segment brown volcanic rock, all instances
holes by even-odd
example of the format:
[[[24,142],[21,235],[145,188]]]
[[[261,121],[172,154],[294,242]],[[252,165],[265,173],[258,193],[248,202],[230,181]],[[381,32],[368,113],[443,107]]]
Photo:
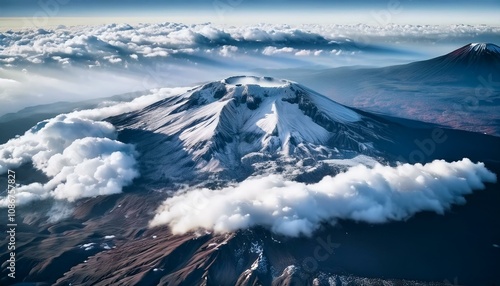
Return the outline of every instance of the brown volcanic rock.
[[[272,283],[271,267],[282,267],[290,261],[295,261],[290,256],[281,258],[273,255],[273,259],[264,258],[268,242],[252,242],[252,234],[244,233],[237,233],[222,235],[216,235],[208,234],[200,235],[193,233],[182,235],[172,235],[167,228],[157,228],[146,231],[139,239],[125,243],[112,250],[101,252],[92,257],[85,263],[78,264],[57,281],[55,285],[118,285],[268,285]],[[288,253],[283,249],[277,249],[276,253]]]
[[[106,204],[105,199],[94,199],[79,206],[75,212],[75,216],[87,219],[84,229],[66,231],[63,238],[74,237],[66,242],[66,246],[60,249],[61,255],[55,255],[68,260],[70,255],[75,253],[75,245],[86,243],[94,236],[102,237],[106,234],[116,234],[115,248],[88,253],[94,255],[88,258],[77,256],[81,260],[67,263],[65,273],[57,274],[59,278],[54,285],[129,285],[271,285],[275,272],[280,273],[286,267],[296,261],[287,244],[276,240],[265,230],[252,230],[228,234],[190,233],[182,235],[173,235],[167,227],[148,229],[144,228],[151,216],[137,194],[127,194],[118,199],[110,199]],[[62,260],[55,264],[51,257],[38,263],[36,271],[42,276],[49,274],[48,270],[64,264]],[[53,239],[44,239],[44,249],[54,249],[55,244],[63,242]],[[94,210],[105,206],[109,209],[96,217],[87,217]],[[149,197],[156,197],[153,192]]]
[[[195,261],[193,250],[200,248],[207,241],[206,237],[195,238],[193,235],[173,236],[163,229],[157,236],[145,235],[143,238],[124,244],[112,250],[106,252],[102,252],[90,258],[86,263],[80,264],[74,267],[62,278],[57,281],[55,285],[67,285],[68,282],[74,285],[153,285],[171,283],[178,284],[175,280],[181,281],[187,279],[187,272],[181,273],[174,272],[181,268],[193,271],[196,269],[196,264],[204,261]],[[159,275],[161,272],[170,273],[169,275],[163,277]],[[161,279],[165,279],[165,283],[159,283]],[[166,268],[159,268],[161,264]],[[208,259],[209,255],[204,258]]]

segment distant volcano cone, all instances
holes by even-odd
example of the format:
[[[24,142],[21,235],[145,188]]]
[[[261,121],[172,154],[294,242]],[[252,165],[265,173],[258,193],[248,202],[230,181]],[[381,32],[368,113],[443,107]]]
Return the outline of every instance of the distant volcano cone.
[[[398,66],[388,67],[384,69],[387,77],[396,79],[400,81],[415,81],[433,83],[452,83],[471,85],[478,85],[480,78],[500,78],[500,47],[494,44],[486,43],[471,43],[460,48],[445,55],[431,59]]]
[[[459,65],[470,68],[474,67],[478,65],[487,66],[494,66],[500,64],[500,47],[494,44],[486,43],[471,43],[460,48],[448,54],[436,59],[441,59],[445,62],[449,62],[450,64]]]

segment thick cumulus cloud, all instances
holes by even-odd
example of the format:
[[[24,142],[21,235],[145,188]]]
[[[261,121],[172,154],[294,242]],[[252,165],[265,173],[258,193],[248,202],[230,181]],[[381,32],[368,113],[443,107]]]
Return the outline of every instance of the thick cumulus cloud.
[[[60,153],[55,154],[47,161],[43,170],[45,174],[52,178],[46,184],[35,183],[23,186],[16,189],[17,204],[21,205],[36,200],[52,197],[58,200],[65,200],[72,202],[81,198],[120,193],[123,187],[130,184],[139,174],[136,168],[135,152],[133,146],[106,138],[87,137],[82,139],[77,139]],[[0,205],[5,205],[6,200],[2,200]]]
[[[136,152],[132,145],[123,143],[116,140],[116,131],[114,125],[100,120],[113,116],[141,109],[153,103],[171,96],[186,92],[190,88],[165,88],[153,90],[149,93],[124,102],[102,102],[99,108],[75,111],[67,114],[63,114],[51,119],[40,122],[29,130],[23,135],[12,139],[0,146],[0,174],[4,174],[10,169],[15,169],[26,163],[31,163],[33,167],[43,172],[50,179],[46,184],[37,183],[21,186],[16,190],[16,204],[21,205],[36,200],[51,198],[72,202],[80,198],[119,193],[123,187],[129,185],[139,174],[137,169]],[[5,197],[0,199],[0,206],[6,206],[9,200]]]
[[[418,164],[413,165],[405,164],[394,167],[377,165],[372,168],[359,165],[335,176],[326,176],[319,183],[307,184],[287,180],[278,175],[249,179],[235,186],[227,187],[221,190],[197,189],[167,199],[159,209],[149,226],[169,225],[174,233],[183,233],[199,229],[204,229],[220,233],[228,232],[255,226],[264,226],[279,234],[290,236],[309,235],[324,222],[334,223],[337,219],[348,219],[372,223],[382,223],[394,220],[403,220],[420,211],[432,211],[442,214],[454,204],[465,204],[464,196],[484,187],[484,182],[496,182],[496,175],[487,170],[483,163],[474,163],[465,158],[460,161],[450,163],[439,160],[424,165]]]
[[[136,152],[133,146],[116,140],[116,130],[110,123],[98,120],[111,116],[142,108],[171,94],[174,90],[180,92],[186,89],[164,89],[156,91],[152,94],[139,97],[129,102],[123,102],[95,109],[78,111],[72,113],[60,115],[54,118],[40,122],[21,136],[12,139],[0,146],[0,174],[6,173],[8,169],[15,169],[26,163],[32,163],[33,167],[43,172],[50,179],[46,184],[37,183],[21,186],[16,190],[16,203],[20,205],[28,203],[34,200],[52,198],[71,202],[80,198],[119,193],[123,187],[129,185],[139,174],[137,169]],[[0,199],[0,206],[6,206],[9,200],[5,197]]]
[[[100,121],[96,121],[75,117],[69,117],[65,115],[60,115],[53,119],[40,122],[35,126],[26,132],[23,136],[10,140],[6,143],[0,146],[0,174],[6,173],[8,169],[16,168],[27,162],[32,161],[34,167],[47,173],[48,160],[53,156],[64,151],[68,147],[77,139],[88,137],[99,138],[109,138],[114,139],[116,136],[114,127],[109,123]]]

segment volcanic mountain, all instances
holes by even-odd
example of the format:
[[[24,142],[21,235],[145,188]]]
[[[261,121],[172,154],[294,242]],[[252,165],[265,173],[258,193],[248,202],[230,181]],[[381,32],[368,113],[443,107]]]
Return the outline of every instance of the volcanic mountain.
[[[431,59],[412,63],[405,65],[389,67],[382,69],[381,76],[388,76],[394,79],[404,81],[414,81],[434,83],[456,83],[478,85],[477,77],[482,75],[486,77],[491,76],[494,78],[500,77],[500,47],[494,44],[488,43],[471,43],[444,55]]]
[[[427,285],[416,281],[372,279],[362,277],[389,277],[443,282],[443,277],[454,277],[455,270],[464,273],[459,279],[467,284],[489,284],[497,278],[484,273],[496,273],[496,265],[483,258],[491,254],[491,241],[485,243],[483,237],[494,237],[498,232],[498,216],[494,216],[500,197],[494,184],[481,196],[473,195],[465,207],[453,215],[439,216],[428,213],[408,221],[378,226],[349,221],[327,221],[310,237],[291,237],[276,233],[262,225],[224,233],[203,230],[174,234],[168,225],[150,226],[156,210],[164,199],[193,191],[199,185],[219,188],[238,183],[253,175],[279,174],[285,177],[277,183],[289,180],[317,183],[327,175],[335,176],[348,165],[368,164],[380,161],[395,167],[397,161],[428,162],[434,159],[461,160],[465,157],[485,163],[494,170],[500,170],[499,138],[481,134],[439,128],[433,125],[379,116],[344,106],[294,82],[264,77],[237,76],[205,84],[181,94],[171,95],[142,109],[108,118],[118,129],[118,140],[136,145],[141,178],[118,194],[81,199],[71,205],[70,216],[58,222],[47,221],[47,212],[65,210],[63,203],[46,200],[15,208],[19,221],[24,221],[16,229],[17,254],[16,281],[4,274],[0,280],[1,285],[24,282],[30,285],[302,285]],[[382,192],[371,192],[380,205],[389,207],[401,197],[397,194],[384,196],[385,185],[367,179],[365,186],[382,185]],[[301,201],[297,208],[312,208],[311,214],[321,217],[336,207],[319,208],[330,196],[324,196],[318,201]],[[337,208],[364,206],[365,200],[348,203],[354,195],[339,196],[346,201]],[[18,168],[19,182],[32,175],[31,165]],[[235,210],[258,205],[258,201],[243,201]],[[412,266],[425,263],[431,271],[420,272]],[[270,197],[264,204],[275,209],[277,197]],[[468,255],[453,256],[457,249],[463,249]],[[221,204],[208,204],[209,209],[224,208]],[[436,237],[430,244],[428,237],[430,228]],[[279,207],[276,213],[291,211],[286,207]],[[264,212],[255,215],[266,218],[271,212]],[[0,258],[6,262],[10,254],[4,253]],[[423,178],[417,177],[412,184],[417,185]],[[211,217],[203,211],[200,218]],[[7,250],[6,239],[0,246]],[[311,191],[310,195],[315,196],[322,193]],[[425,189],[424,196],[434,190]],[[412,169],[423,168],[418,163]],[[436,257],[437,250],[444,254]]]
[[[494,44],[490,43],[470,43],[448,54],[441,57],[436,58],[435,60],[442,59],[448,59],[462,65],[469,67],[487,63],[495,65],[500,63],[500,47]]]
[[[363,154],[374,155],[378,153],[373,143],[381,141],[386,133],[385,123],[337,103],[311,90],[290,81],[265,78],[239,76],[209,83],[193,89],[184,94],[169,97],[142,110],[115,117],[109,120],[120,129],[120,140],[133,143],[138,147],[145,173],[157,178],[163,178],[167,181],[189,179],[217,174],[231,178],[236,178],[265,170],[278,168],[286,173],[287,166],[296,169],[297,165],[310,167],[321,160],[351,157],[355,154]]]

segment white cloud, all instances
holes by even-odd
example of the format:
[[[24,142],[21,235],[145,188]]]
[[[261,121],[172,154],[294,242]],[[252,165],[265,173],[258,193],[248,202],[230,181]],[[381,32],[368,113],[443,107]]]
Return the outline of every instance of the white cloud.
[[[267,56],[270,56],[278,54],[291,54],[297,51],[296,49],[289,47],[278,48],[271,46],[267,46],[261,53]]]
[[[399,25],[371,26],[363,24],[355,25],[285,25],[267,24],[232,27],[227,27],[210,24],[186,25],[174,23],[161,23],[159,24],[139,24],[133,27],[128,25],[126,29],[117,29],[117,25],[81,26],[48,30],[39,29],[16,31],[2,34],[2,44],[4,48],[0,52],[0,61],[7,63],[31,62],[39,64],[55,56],[66,58],[72,63],[84,62],[86,64],[107,58],[111,64],[126,63],[121,57],[126,54],[133,59],[137,59],[137,55],[141,54],[145,57],[164,57],[184,49],[199,49],[202,54],[206,47],[216,48],[237,47],[241,53],[256,48],[262,54],[266,48],[271,47],[278,49],[285,47],[314,52],[319,48],[357,50],[370,43],[374,44],[400,42],[439,42],[456,39],[474,39],[480,37],[491,37],[500,33],[500,27],[461,25]],[[362,42],[363,45],[356,45],[356,42]],[[309,44],[310,48],[303,46]]]
[[[80,198],[119,193],[123,187],[131,184],[132,180],[139,176],[135,160],[136,154],[133,146],[116,141],[116,130],[112,124],[100,120],[113,116],[141,109],[153,103],[173,95],[177,95],[186,92],[189,88],[165,88],[153,90],[151,94],[138,97],[128,102],[109,103],[105,101],[105,107],[78,111],[60,115],[54,118],[40,122],[21,136],[10,140],[4,144],[0,145],[0,174],[6,173],[8,169],[15,169],[23,164],[31,162],[35,168],[40,170],[51,179],[45,184],[35,183],[19,187],[16,191],[16,202],[18,206],[37,200],[52,198],[71,202]],[[7,205],[8,199],[4,196],[0,201],[0,207]]]
[[[351,168],[345,172],[332,177],[327,175],[320,182],[313,184],[306,184],[287,180],[280,176],[276,175],[250,179],[236,185],[219,190],[197,189],[166,199],[149,226],[169,225],[174,233],[183,233],[196,230],[200,228],[220,233],[233,231],[259,225],[266,227],[279,234],[290,236],[309,235],[324,222],[334,223],[339,219],[348,219],[373,223],[381,223],[394,220],[403,220],[420,211],[432,211],[442,214],[454,204],[465,204],[464,195],[470,194],[473,190],[485,188],[483,182],[496,182],[496,175],[487,170],[483,163],[474,163],[465,158],[460,161],[450,163],[439,160],[424,165],[418,164],[413,165],[405,164],[395,167],[377,165],[371,168],[360,165]]]
[[[44,189],[53,197],[60,200],[67,200],[71,202],[81,198],[120,193],[123,187],[130,184],[139,174],[136,168],[135,152],[132,145],[126,144],[106,138],[96,138],[88,137],[83,139],[79,139],[75,141],[61,153],[55,155],[49,159],[46,170],[46,174],[54,178],[44,185]],[[23,187],[18,189],[18,193],[24,191]],[[30,189],[29,185],[24,188]]]
[[[8,169],[16,168],[27,162],[32,161],[35,168],[45,170],[49,159],[56,154],[61,152],[73,143],[77,139],[88,137],[105,138],[109,138],[114,139],[116,136],[114,127],[110,123],[99,121],[94,121],[86,119],[74,117],[69,117],[65,115],[59,115],[53,119],[40,122],[22,136],[10,140],[6,143],[0,146],[0,174],[6,173]]]
[[[122,62],[122,59],[117,57],[105,57],[105,59],[106,59],[111,63],[118,63]]]
[[[16,191],[16,205],[22,205],[37,200],[52,198],[72,202],[80,198],[119,193],[123,187],[129,185],[139,174],[137,169],[136,152],[133,146],[115,140],[116,136],[115,128],[109,122],[95,121],[107,117],[142,108],[169,95],[170,88],[150,95],[137,98],[132,101],[92,110],[84,110],[58,116],[52,119],[40,122],[20,137],[12,139],[0,146],[0,174],[16,168],[23,164],[31,162],[35,168],[41,170],[50,180],[46,183],[34,183],[18,187]],[[1,197],[0,206],[5,207],[8,203],[8,197]]]
[[[301,50],[295,53],[296,56],[307,56],[311,55],[311,52],[313,51],[309,50],[303,50],[305,49]]]
[[[150,94],[145,95],[138,97],[134,99],[129,102],[121,102],[113,104],[104,107],[77,111],[64,115],[70,118],[80,118],[94,120],[100,120],[117,115],[122,114],[141,109],[168,97],[178,95],[187,92],[191,87],[177,87],[175,88],[164,88],[156,89],[152,90]]]
[[[224,57],[229,57],[233,55],[234,53],[238,51],[238,47],[229,45],[225,45],[221,47],[219,54]]]

